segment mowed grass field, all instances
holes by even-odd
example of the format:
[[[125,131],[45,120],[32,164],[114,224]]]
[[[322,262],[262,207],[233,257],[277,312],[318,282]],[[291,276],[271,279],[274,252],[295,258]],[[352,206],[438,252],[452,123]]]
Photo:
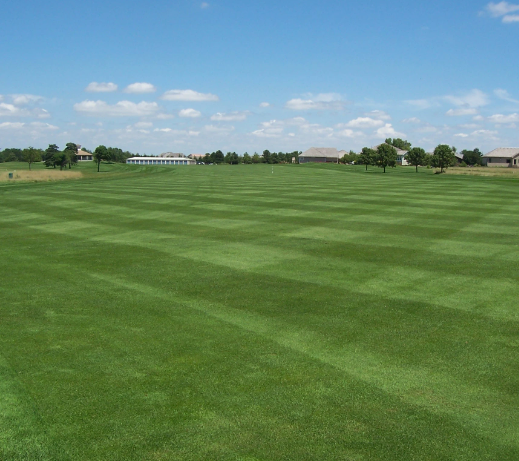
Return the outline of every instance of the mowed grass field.
[[[434,174],[409,168],[364,171],[364,167],[307,165],[245,166],[148,167],[103,165],[104,172],[77,180],[27,184],[0,183],[0,460],[496,460],[519,460],[519,180]],[[94,169],[93,164],[80,166],[80,170]]]

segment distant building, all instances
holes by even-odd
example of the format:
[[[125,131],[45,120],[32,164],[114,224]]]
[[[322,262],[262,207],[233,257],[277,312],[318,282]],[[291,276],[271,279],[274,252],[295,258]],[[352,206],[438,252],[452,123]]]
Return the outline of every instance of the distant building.
[[[497,148],[486,154],[482,156],[482,160],[483,164],[489,167],[519,167],[519,148]]]
[[[133,157],[126,160],[126,164],[151,165],[192,165],[197,164],[195,160],[184,157]]]
[[[203,159],[205,156],[205,154],[191,154],[187,157],[198,161]]]
[[[88,152],[81,149],[81,145],[77,144],[76,145],[78,150],[77,155],[77,160],[80,161],[93,161],[93,154]]]
[[[400,165],[405,166],[409,165],[405,157],[407,155],[408,151],[406,150],[402,150],[393,146],[391,147],[394,147],[397,152],[397,164]],[[372,149],[377,150],[380,145],[383,145],[381,144],[374,147]]]
[[[299,162],[300,164],[305,163],[339,163],[339,159],[343,157],[347,152],[343,150],[339,151],[335,148],[322,148],[312,147],[304,152],[298,156]]]
[[[185,158],[186,156],[182,153],[177,153],[167,152],[159,155],[159,157],[164,158]]]

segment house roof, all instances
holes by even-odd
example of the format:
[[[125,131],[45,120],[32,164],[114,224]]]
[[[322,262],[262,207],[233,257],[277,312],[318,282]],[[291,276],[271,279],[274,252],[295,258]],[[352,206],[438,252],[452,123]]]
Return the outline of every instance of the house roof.
[[[482,156],[482,157],[487,158],[495,157],[506,158],[513,158],[519,155],[519,148],[496,148],[490,152]]]
[[[401,155],[404,156],[409,152],[406,150],[404,150],[391,146],[394,147],[397,152],[397,155]],[[387,143],[384,143],[377,145],[372,148],[372,149],[377,150],[382,144],[386,144]]]
[[[94,154],[81,150],[79,150],[77,154],[78,155],[87,156],[91,156]]]
[[[340,158],[347,152],[343,150],[339,151],[335,148],[328,148],[312,147],[298,156],[300,157],[324,158]]]

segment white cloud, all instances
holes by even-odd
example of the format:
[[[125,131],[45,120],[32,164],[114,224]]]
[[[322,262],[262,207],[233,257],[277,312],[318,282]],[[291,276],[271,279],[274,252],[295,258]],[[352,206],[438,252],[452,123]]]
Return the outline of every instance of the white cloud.
[[[340,95],[333,93],[322,93],[315,96],[311,94],[305,95],[309,99],[304,99],[298,98],[289,100],[285,105],[286,109],[297,110],[342,110],[346,103],[341,97]]]
[[[375,134],[375,137],[385,139],[389,137],[396,137],[405,138],[406,136],[405,134],[398,132],[393,128],[392,124],[386,123],[385,126],[378,129]]]
[[[479,89],[474,89],[469,92],[462,95],[447,95],[442,98],[457,106],[467,107],[472,108],[476,108],[487,105],[489,103],[489,99],[487,95]]]
[[[51,130],[56,130],[60,128],[58,127],[47,123],[39,122],[32,122],[30,125],[33,127],[42,129]]]
[[[494,89],[494,94],[499,98],[506,101],[510,102],[517,103],[519,104],[519,100],[513,99],[511,95],[506,90],[502,89],[496,89],[495,91]]]
[[[391,118],[391,116],[384,111],[380,110],[374,110],[365,114],[366,116],[371,117],[376,119],[385,120],[390,120]]]
[[[24,127],[25,123],[19,122],[2,122],[4,123],[0,123],[0,129],[20,129]]]
[[[451,109],[445,113],[448,116],[460,116],[475,115],[478,113],[477,109],[473,108],[463,108],[459,109]]]
[[[267,102],[262,102],[261,104],[260,102],[260,107],[264,108],[272,106],[271,105],[271,104]]]
[[[483,121],[484,119],[484,117],[480,115],[478,115],[472,118],[474,119],[472,120],[477,121]]]
[[[492,3],[487,4],[486,9],[490,14],[490,15],[494,17],[498,17],[506,15],[509,13],[514,12],[519,10],[519,5],[511,4],[505,1],[500,1],[502,2],[496,3],[490,2]]]
[[[36,103],[42,101],[43,101],[44,97],[28,94],[13,94],[11,96],[13,104],[18,105],[24,105],[32,103]]]
[[[50,114],[46,110],[41,108],[37,108],[31,109],[21,108],[12,104],[4,103],[0,103],[0,117],[4,116],[21,117],[33,117],[42,119],[50,117]]]
[[[497,114],[493,115],[489,117],[488,118],[489,121],[497,124],[501,124],[514,123],[519,122],[519,115],[518,113],[514,113],[509,115]]]
[[[350,129],[345,129],[336,133],[337,136],[351,138],[356,138],[363,137],[365,136],[363,132],[359,131],[355,131]]]
[[[246,119],[249,114],[249,112],[248,111],[244,111],[240,112],[236,111],[237,112],[225,113],[217,113],[212,116],[211,115],[211,120],[216,121],[242,121]]]
[[[156,87],[153,85],[149,83],[141,82],[137,82],[127,86],[123,91],[126,93],[138,94],[145,93],[152,93],[156,91]]]
[[[502,22],[505,23],[512,23],[519,22],[519,15],[507,15],[503,17]]]
[[[175,117],[175,115],[167,113],[161,113],[156,116],[156,119],[162,120],[171,119]]]
[[[200,93],[189,89],[187,90],[171,90],[167,91],[162,95],[161,99],[171,101],[219,101],[219,97],[216,95],[208,93]]]
[[[490,2],[486,7],[486,13],[491,16],[497,18],[501,17],[503,23],[512,23],[519,22],[519,15],[515,14],[509,14],[514,12],[519,11],[519,5],[509,3],[505,1],[497,3]],[[484,15],[485,12],[481,12],[480,15]]]
[[[113,116],[117,117],[122,116],[127,116],[131,117],[136,116],[149,116],[154,115],[161,109],[156,102],[145,102],[143,101],[137,104],[129,101],[122,101],[118,102],[114,105],[110,105],[104,101],[99,100],[97,101],[86,100],[79,103],[74,104],[74,110],[85,115],[94,116]]]
[[[345,125],[346,127],[359,128],[373,128],[382,126],[385,123],[381,120],[377,120],[370,117],[359,117],[359,118],[352,120]]]
[[[191,108],[187,108],[189,109],[184,109],[179,111],[179,116],[185,118],[197,118],[201,116],[201,112]]]
[[[463,133],[459,133],[454,135],[456,137],[465,138],[466,138],[470,135]]]
[[[174,130],[170,128],[156,128],[152,131],[159,133],[166,133],[171,134],[177,136],[182,136],[195,137],[199,136],[200,132],[199,131],[189,130]]]
[[[85,89],[85,91],[90,92],[112,92],[117,91],[118,87],[118,85],[114,83],[111,82],[107,83],[103,82],[101,83],[95,82],[91,82]]]
[[[153,124],[152,122],[138,122],[133,125],[136,128],[140,128],[144,129],[146,128],[150,128],[154,125]]]
[[[284,129],[280,128],[276,128],[278,129],[260,129],[253,132],[252,131],[252,135],[262,138],[276,138],[280,137]]]
[[[413,117],[406,119],[402,120],[403,123],[418,124],[422,123],[421,122],[421,120],[415,117]]]
[[[213,125],[207,125],[204,127],[205,131],[213,133],[227,133],[231,132],[235,130],[235,126],[217,125],[219,126]]]
[[[202,9],[206,9],[209,8],[210,5],[208,4],[210,3],[204,2],[203,3],[202,2],[200,6]]]
[[[2,95],[0,95],[0,102],[4,100],[4,96]]]

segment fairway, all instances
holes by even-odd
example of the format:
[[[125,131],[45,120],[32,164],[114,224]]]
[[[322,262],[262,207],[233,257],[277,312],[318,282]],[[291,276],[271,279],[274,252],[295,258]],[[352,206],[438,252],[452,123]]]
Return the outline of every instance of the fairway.
[[[105,172],[67,181],[0,184],[0,460],[193,460],[273,461],[346,460],[519,460],[519,178],[432,174],[431,170],[409,168],[381,169],[350,166],[308,164],[169,167],[103,166]]]

